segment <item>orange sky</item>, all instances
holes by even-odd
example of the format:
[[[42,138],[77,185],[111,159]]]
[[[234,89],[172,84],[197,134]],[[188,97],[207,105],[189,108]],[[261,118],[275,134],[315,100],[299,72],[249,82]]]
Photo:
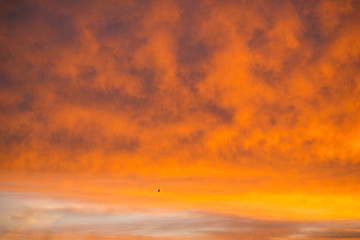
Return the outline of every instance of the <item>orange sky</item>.
[[[0,238],[9,239],[106,239],[350,239],[360,239],[360,2],[356,0],[222,1],[138,1],[1,1],[0,42],[0,203]],[[84,218],[99,227],[90,232],[92,227],[84,223]],[[121,224],[128,226],[117,230],[107,227]]]

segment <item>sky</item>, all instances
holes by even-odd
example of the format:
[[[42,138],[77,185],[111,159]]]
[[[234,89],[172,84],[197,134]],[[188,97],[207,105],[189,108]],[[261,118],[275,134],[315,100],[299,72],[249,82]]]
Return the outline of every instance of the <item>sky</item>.
[[[280,0],[268,1],[198,0],[149,0],[95,1],[91,0],[27,1],[0,1],[0,238],[6,240],[22,239],[71,240],[197,240],[242,239],[246,240],[321,239],[360,239],[360,0]]]

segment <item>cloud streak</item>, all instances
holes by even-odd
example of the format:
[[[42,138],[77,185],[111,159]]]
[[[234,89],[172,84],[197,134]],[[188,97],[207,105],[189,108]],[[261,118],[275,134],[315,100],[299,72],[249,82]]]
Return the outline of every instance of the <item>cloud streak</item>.
[[[86,239],[90,237],[103,239],[123,237],[127,239],[137,238],[172,239],[230,239],[247,237],[253,239],[272,239],[276,238],[295,239],[339,239],[358,238],[360,234],[360,221],[290,221],[254,219],[222,214],[194,211],[175,212],[164,209],[158,209],[142,211],[127,212],[120,208],[109,208],[105,205],[91,205],[85,203],[64,201],[54,198],[43,198],[46,196],[19,193],[15,194],[3,192],[1,197],[3,217],[1,228],[1,235],[6,239],[10,239],[14,236],[23,236],[27,237],[43,235],[53,239],[61,239],[68,237],[75,239]],[[68,236],[64,233],[73,232]]]

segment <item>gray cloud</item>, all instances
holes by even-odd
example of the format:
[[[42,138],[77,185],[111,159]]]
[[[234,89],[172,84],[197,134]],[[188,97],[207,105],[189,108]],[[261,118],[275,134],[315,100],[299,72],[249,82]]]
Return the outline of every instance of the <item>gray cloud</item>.
[[[0,235],[6,239],[11,239],[8,234],[13,232],[17,237],[15,229],[19,228],[23,230],[17,233],[23,236],[28,236],[48,234],[52,237],[63,239],[62,233],[72,232],[72,238],[85,238],[89,236],[103,238],[134,237],[164,239],[162,238],[179,239],[257,239],[290,238],[295,239],[320,239],[359,238],[360,224],[359,220],[327,221],[265,220],[198,211],[164,212],[160,209],[132,212],[123,212],[123,205],[116,208],[108,208],[100,205],[82,204],[78,202],[72,202],[36,195],[28,195],[5,193],[1,195],[2,208],[9,207],[3,213],[2,220],[9,218],[11,222],[2,222],[0,226]],[[21,225],[26,226],[24,230]]]

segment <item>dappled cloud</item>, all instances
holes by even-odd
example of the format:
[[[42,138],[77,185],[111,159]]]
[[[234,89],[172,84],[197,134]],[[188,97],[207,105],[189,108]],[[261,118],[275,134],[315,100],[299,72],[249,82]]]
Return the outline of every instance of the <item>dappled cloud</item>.
[[[253,219],[304,221],[355,220],[360,218],[360,54],[360,2],[355,0],[317,1],[142,1],[5,1],[1,2],[0,44],[0,191],[55,195],[62,199],[84,201],[90,204],[122,205],[135,210],[167,208],[177,211],[196,210]],[[342,225],[332,236],[324,232],[304,235],[292,228],[282,236],[270,231],[268,237],[288,238],[293,230],[297,238],[340,238],[347,227]],[[227,228],[211,236],[225,240],[234,229]],[[21,232],[6,235],[8,239],[23,238]],[[42,238],[35,231],[28,238]],[[252,235],[233,233],[241,239]],[[144,237],[155,237],[147,233],[138,234]],[[157,188],[164,189],[158,195]]]

